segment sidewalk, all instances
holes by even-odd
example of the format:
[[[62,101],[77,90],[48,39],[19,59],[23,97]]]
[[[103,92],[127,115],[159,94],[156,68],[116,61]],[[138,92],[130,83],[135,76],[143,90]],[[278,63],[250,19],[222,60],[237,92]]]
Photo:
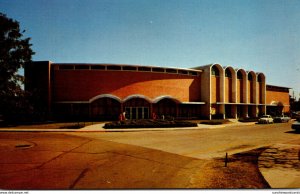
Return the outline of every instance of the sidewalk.
[[[300,188],[300,141],[299,144],[277,144],[265,150],[260,156],[258,162],[258,166],[260,171],[266,180],[272,188]]]
[[[198,127],[190,127],[166,128],[136,128],[118,129],[106,129],[104,128],[104,124],[95,124],[97,125],[92,125],[82,128],[76,131],[87,132],[95,132],[99,131],[108,132],[124,132],[141,131],[160,131],[177,130],[189,130],[193,129],[210,128],[217,128],[226,127],[222,125],[216,126],[208,125],[204,125],[198,124]]]
[[[245,123],[237,122],[233,122],[233,123],[218,125],[196,124],[199,126],[195,127],[187,127],[161,128],[140,128],[122,129],[105,129],[104,126],[106,124],[98,124],[92,125],[82,128],[76,131],[83,131],[90,132],[94,131],[94,132],[98,131],[109,132],[121,132],[140,131],[159,131],[178,130],[183,130],[202,129],[206,129],[221,128],[231,126],[249,125],[253,125],[256,123],[254,122]]]
[[[96,124],[87,126],[80,129],[29,129],[31,128],[26,129],[0,128],[0,132],[126,132],[147,131],[159,131],[180,130],[188,130],[207,129],[222,128],[230,126],[250,125],[254,125],[256,123],[254,122],[247,123],[235,122],[231,122],[233,123],[218,125],[214,125],[200,124],[199,123],[197,127],[189,127],[159,128],[141,128],[121,129],[105,129],[104,126],[106,124]]]

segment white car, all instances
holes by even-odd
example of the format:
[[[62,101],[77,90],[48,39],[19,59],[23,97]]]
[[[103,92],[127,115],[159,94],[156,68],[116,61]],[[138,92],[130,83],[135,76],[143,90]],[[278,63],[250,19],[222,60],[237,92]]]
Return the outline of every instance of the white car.
[[[269,124],[270,123],[274,123],[274,122],[273,118],[269,115],[263,115],[260,119],[259,117],[258,123]]]

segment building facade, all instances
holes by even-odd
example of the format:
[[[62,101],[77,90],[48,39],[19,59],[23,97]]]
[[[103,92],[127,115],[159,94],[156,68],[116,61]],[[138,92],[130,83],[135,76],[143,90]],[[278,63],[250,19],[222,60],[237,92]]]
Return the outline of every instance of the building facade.
[[[289,112],[289,88],[267,85],[265,74],[231,67],[223,67],[218,64],[214,64],[187,69],[137,65],[101,64],[53,63],[49,61],[40,62],[33,62],[25,66],[25,89],[39,96],[49,114],[57,118],[68,119],[117,120],[120,113],[125,112],[128,119],[144,119],[151,118],[155,115],[160,116],[169,116],[179,118],[203,118],[207,119],[224,118],[256,117],[263,114],[280,114],[284,112]]]

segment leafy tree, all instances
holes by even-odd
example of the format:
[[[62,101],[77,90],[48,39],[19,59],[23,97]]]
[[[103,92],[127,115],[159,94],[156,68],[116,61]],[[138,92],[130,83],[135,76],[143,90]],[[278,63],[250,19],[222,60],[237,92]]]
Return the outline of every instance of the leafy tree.
[[[26,93],[22,88],[24,77],[18,74],[18,70],[23,67],[27,63],[31,61],[31,58],[34,53],[30,47],[33,45],[29,43],[30,38],[23,38],[24,29],[21,33],[20,29],[19,22],[7,17],[4,13],[0,13],[0,115],[4,116],[9,117],[17,113],[23,112],[29,108],[24,106],[27,104],[26,99]]]

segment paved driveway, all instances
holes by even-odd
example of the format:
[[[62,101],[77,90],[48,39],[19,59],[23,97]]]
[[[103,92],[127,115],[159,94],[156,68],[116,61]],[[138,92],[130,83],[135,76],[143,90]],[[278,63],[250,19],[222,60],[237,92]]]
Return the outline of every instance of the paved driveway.
[[[224,157],[226,151],[231,154],[263,146],[294,141],[300,138],[299,134],[290,133],[290,123],[269,125],[231,126],[220,128],[192,130],[127,132],[70,132],[66,133],[52,132],[0,132],[0,189],[79,189],[122,188],[203,188],[204,176],[200,175],[206,167],[208,161],[214,157]],[[198,178],[202,177],[203,181]]]
[[[278,143],[283,143],[300,138],[300,135],[291,133],[291,123],[282,123],[280,124],[258,125],[257,124],[236,126],[229,126],[218,128],[213,128],[207,129],[203,128],[198,130],[185,130],[151,131],[132,132],[94,133],[76,133],[76,135],[97,139],[106,140],[149,148],[190,157],[201,159],[205,159],[217,157],[224,157],[226,152],[230,154],[238,153],[239,152],[253,149],[259,147],[266,146]]]

